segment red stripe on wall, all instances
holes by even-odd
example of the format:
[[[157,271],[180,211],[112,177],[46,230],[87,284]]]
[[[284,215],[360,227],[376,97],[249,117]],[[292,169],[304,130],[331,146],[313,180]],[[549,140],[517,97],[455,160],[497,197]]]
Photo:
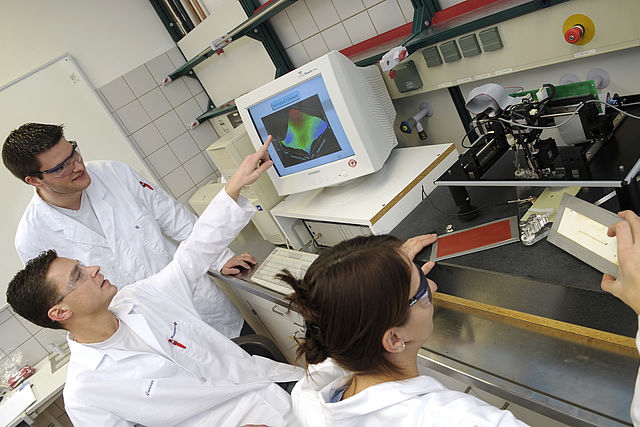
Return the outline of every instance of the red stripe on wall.
[[[412,27],[412,23],[408,23],[388,31],[356,44],[341,50],[340,52],[345,56],[350,57],[373,48],[384,43],[410,35]]]
[[[442,10],[435,13],[431,23],[433,25],[447,20],[472,11],[479,8],[501,1],[502,0],[467,0]]]

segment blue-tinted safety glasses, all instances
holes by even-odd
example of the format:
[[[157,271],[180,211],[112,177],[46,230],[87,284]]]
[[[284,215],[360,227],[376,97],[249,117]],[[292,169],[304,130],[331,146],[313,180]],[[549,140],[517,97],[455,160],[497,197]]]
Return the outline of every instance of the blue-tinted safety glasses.
[[[416,302],[420,301],[423,306],[426,307],[432,303],[432,293],[425,274],[422,270],[420,265],[414,261],[414,263],[417,267],[420,275],[420,282],[419,287],[417,292],[409,301],[409,307],[412,307]]]

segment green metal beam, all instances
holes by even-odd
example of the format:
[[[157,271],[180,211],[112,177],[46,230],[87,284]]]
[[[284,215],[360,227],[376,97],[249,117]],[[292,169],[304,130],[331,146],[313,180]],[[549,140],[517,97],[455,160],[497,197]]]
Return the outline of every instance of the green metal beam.
[[[270,22],[265,20],[252,31],[256,39],[262,42],[264,47],[276,68],[276,77],[287,73],[295,68],[289,58],[284,48],[276,34]],[[239,0],[247,16],[252,16],[260,5],[257,0]],[[290,0],[286,7],[295,2],[297,0]],[[285,8],[283,8],[272,14],[271,17]]]
[[[471,116],[469,112],[465,107],[466,103],[459,86],[448,87],[449,94],[455,107],[459,117],[465,129],[469,133],[469,137],[472,141],[478,138],[474,131],[469,132],[470,131]]]
[[[183,36],[177,24],[170,15],[167,11],[162,5],[161,1],[157,0],[149,0],[149,1],[168,32],[176,44]]]
[[[411,0],[414,7],[413,23],[412,28],[412,35],[418,35],[431,25],[431,21],[437,11],[441,10],[438,0]]]
[[[213,118],[220,115],[227,114],[234,111],[237,111],[237,108],[235,104],[235,101],[231,101],[219,107],[215,107],[213,103],[210,100],[208,110],[198,117],[197,116],[196,120],[198,124],[204,122],[205,120]]]

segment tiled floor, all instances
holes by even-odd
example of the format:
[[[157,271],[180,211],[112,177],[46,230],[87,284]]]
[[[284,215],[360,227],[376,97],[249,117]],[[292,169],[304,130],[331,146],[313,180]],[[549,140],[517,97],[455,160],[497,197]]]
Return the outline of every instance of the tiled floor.
[[[73,427],[72,423],[64,410],[64,403],[62,395],[61,397],[47,407],[46,411],[49,415],[57,420],[61,424],[65,427]],[[40,414],[36,419],[32,427],[50,427],[55,425],[49,420],[51,419],[44,414]]]

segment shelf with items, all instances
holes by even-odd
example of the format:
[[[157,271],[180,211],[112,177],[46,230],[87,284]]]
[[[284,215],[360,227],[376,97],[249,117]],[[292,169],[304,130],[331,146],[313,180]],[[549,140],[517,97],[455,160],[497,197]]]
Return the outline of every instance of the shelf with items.
[[[162,81],[162,85],[169,84],[171,81],[183,76],[194,76],[193,68],[213,55],[220,55],[224,53],[224,49],[234,41],[244,36],[247,36],[266,43],[263,36],[260,35],[260,31],[258,27],[290,5],[298,0],[271,0],[255,10],[252,16],[229,31],[211,42],[210,46],[206,47],[197,55],[189,60],[183,65],[167,76]],[[290,64],[285,64],[292,68]],[[271,50],[267,47],[267,51]]]
[[[272,62],[275,69],[276,77],[290,71],[293,67],[280,42],[277,38],[268,20],[298,0],[272,0],[260,6],[258,0],[241,0],[232,8],[220,9],[224,14],[214,13],[209,19],[217,19],[213,21],[207,21],[209,25],[203,27],[199,33],[195,31],[186,38],[180,41],[179,45],[187,57],[192,57],[185,64],[178,68],[162,80],[162,85],[168,85],[174,80],[184,76],[196,78],[194,67],[198,66],[198,74],[202,67],[219,66],[213,63],[204,65],[199,65],[212,56],[226,55],[225,67],[229,66],[229,59],[234,56],[237,67],[237,57],[246,46],[246,42],[238,44],[237,48],[229,47],[231,43],[236,42],[245,36],[260,42],[264,48],[264,58]],[[235,110],[235,104],[233,100],[225,103],[221,106],[217,106],[224,98],[228,99],[237,96],[215,91],[209,96],[216,101],[209,100],[207,110],[188,125],[192,128],[206,120],[222,115],[227,115]],[[201,50],[201,46],[210,42],[208,34],[225,31],[228,22],[237,24],[234,28],[211,42],[209,46]],[[203,85],[211,90],[211,86],[202,80]],[[190,48],[184,49],[186,43],[190,44]],[[215,77],[223,81],[225,77]],[[244,14],[249,18],[243,20]],[[224,20],[221,15],[230,20]],[[227,54],[224,49],[229,49]],[[204,78],[199,74],[200,79]]]

